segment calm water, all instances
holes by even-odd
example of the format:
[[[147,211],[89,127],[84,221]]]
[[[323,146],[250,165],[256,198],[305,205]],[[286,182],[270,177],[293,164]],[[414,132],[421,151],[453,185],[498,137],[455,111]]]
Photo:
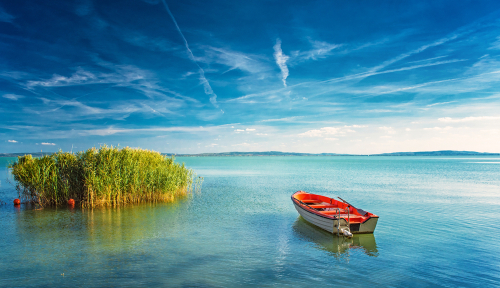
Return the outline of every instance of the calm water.
[[[168,287],[235,287],[254,286],[303,287],[307,286],[394,287],[500,287],[500,157],[214,157],[180,158],[176,161],[184,162],[205,179],[200,193],[176,204],[144,205],[117,209],[71,210],[65,208],[36,210],[14,209],[12,202],[16,195],[5,165],[14,158],[0,158],[0,199],[8,204],[0,206],[0,287],[48,287],[52,286],[111,287],[161,286]],[[356,236],[350,240],[339,239],[308,224],[299,217],[290,200],[291,194],[299,189],[331,196],[340,196],[357,206],[380,216],[375,234]]]

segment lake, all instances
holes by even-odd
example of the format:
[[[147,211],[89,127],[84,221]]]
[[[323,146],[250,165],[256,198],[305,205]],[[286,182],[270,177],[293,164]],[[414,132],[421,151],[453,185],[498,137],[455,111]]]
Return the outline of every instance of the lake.
[[[185,287],[303,287],[307,286],[396,287],[500,287],[500,157],[387,157],[347,156],[340,157],[179,157],[175,161],[183,162],[204,179],[201,191],[174,204],[150,204],[88,210],[62,208],[28,209],[23,206],[17,210],[11,203],[17,195],[6,165],[16,158],[0,158],[0,200],[7,203],[0,206],[0,287],[45,287],[62,286],[85,287],[133,287],[144,286]],[[380,217],[374,234],[356,235],[351,239],[338,238],[305,222],[293,207],[290,196],[298,190],[330,196],[340,196],[354,205]]]

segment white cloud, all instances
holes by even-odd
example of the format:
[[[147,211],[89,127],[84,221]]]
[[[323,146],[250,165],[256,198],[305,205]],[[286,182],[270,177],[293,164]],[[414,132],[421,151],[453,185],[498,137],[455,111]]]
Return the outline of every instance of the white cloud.
[[[226,49],[214,47],[207,47],[205,52],[206,52],[208,57],[203,58],[208,63],[213,61],[219,64],[225,65],[231,67],[226,72],[236,69],[254,74],[269,70],[268,66],[264,66],[261,62],[257,60],[260,56],[256,56],[233,51]]]
[[[248,128],[244,129],[239,129],[233,130],[238,133],[241,132],[249,132],[257,130],[253,128]],[[234,128],[233,126],[232,128]]]
[[[289,71],[287,66],[286,63],[289,58],[289,57],[284,54],[283,53],[281,47],[281,41],[278,37],[274,46],[275,54],[274,52],[274,57],[276,61],[276,63],[279,67],[281,71],[282,76],[282,80],[285,87],[287,86],[286,81],[287,78],[289,74]]]
[[[437,131],[446,131],[452,129],[453,129],[453,127],[448,126],[441,128],[441,127],[425,128],[423,128],[423,130],[432,131],[430,130]]]
[[[222,126],[202,127],[203,126],[195,127],[154,127],[133,129],[117,128],[111,126],[107,128],[97,129],[92,129],[72,130],[72,132],[76,134],[70,134],[66,133],[63,135],[61,135],[57,138],[65,138],[74,137],[71,135],[78,135],[82,136],[91,135],[96,135],[103,136],[112,135],[120,133],[144,133],[167,132],[183,132],[187,133],[206,132],[218,129]]]
[[[284,118],[272,119],[261,120],[258,122],[282,122],[280,121],[287,122],[291,122],[297,119],[302,118],[304,117],[302,116],[294,116],[290,117],[286,117]]]
[[[431,107],[433,106],[446,104],[458,102],[456,101],[450,101],[446,102],[443,102],[435,103],[428,105],[427,106],[427,107]]]
[[[495,38],[498,40],[494,42],[493,42],[489,48],[487,49],[492,50],[490,49],[496,50],[500,50],[500,37]]]
[[[241,147],[246,147],[251,146],[251,144],[244,142],[245,143],[235,144],[234,144],[230,146]]]
[[[411,131],[411,129],[409,128],[404,129],[407,131]]]
[[[54,146],[57,144],[53,143],[42,142],[41,145],[45,145]]]
[[[54,74],[52,78],[47,80],[33,81],[28,81],[27,86],[28,88],[32,88],[37,86],[48,87],[57,87],[68,86],[89,84],[108,83],[115,83],[119,81],[114,77],[109,77],[112,75],[108,75],[101,77],[97,76],[90,72],[82,69],[79,69],[69,77]]]
[[[306,51],[300,52],[302,51],[296,51],[291,54],[293,58],[291,62],[300,62],[306,60],[316,60],[319,58],[324,58],[329,55],[332,50],[341,46],[343,45],[335,44],[331,44],[326,42],[320,41],[310,41],[310,42],[313,47],[313,49]]]
[[[379,129],[385,131],[389,134],[396,134],[396,130],[395,132],[394,128],[390,127],[382,126],[384,127],[379,127]]]
[[[19,100],[20,99],[25,97],[21,95],[11,94],[5,94],[1,97],[15,101]]]
[[[333,135],[345,136],[348,132],[349,133],[357,132],[348,128],[351,126],[346,126],[344,127],[322,127],[324,128],[310,130],[300,134],[297,135],[300,137],[325,137]]]
[[[454,123],[464,122],[479,121],[483,121],[500,120],[500,116],[482,116],[478,117],[467,117],[459,119],[455,119],[448,117],[439,118],[438,120],[443,122]]]
[[[340,128],[330,127],[326,127],[319,129],[315,129],[307,131],[303,133],[299,134],[299,136],[306,137],[323,137],[326,135],[333,135],[337,134],[340,130]]]
[[[13,140],[8,140],[9,143],[16,143],[19,141]]]

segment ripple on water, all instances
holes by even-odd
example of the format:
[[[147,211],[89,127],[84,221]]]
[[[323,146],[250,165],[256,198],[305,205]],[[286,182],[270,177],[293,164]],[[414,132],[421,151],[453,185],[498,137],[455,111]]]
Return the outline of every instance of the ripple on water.
[[[497,224],[500,219],[500,176],[497,165],[483,165],[465,162],[463,158],[425,157],[238,157],[180,158],[183,162],[205,179],[200,193],[174,204],[145,204],[126,207],[86,210],[65,208],[34,210],[6,205],[0,207],[0,287],[71,286],[119,287],[130,286],[184,286],[209,287],[280,286],[300,287],[313,285],[324,286],[432,287],[437,286],[500,286],[500,260],[500,228]],[[338,238],[305,222],[296,212],[290,200],[290,195],[297,190],[342,197],[355,205],[381,216],[373,235],[356,235],[351,239]],[[6,169],[0,168],[0,200],[15,198],[15,189],[5,184]],[[467,162],[500,162],[497,158],[470,158]]]

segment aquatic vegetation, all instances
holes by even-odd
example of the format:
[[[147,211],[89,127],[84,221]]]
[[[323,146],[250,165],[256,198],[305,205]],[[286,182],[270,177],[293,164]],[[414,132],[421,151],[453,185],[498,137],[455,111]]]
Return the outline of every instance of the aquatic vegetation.
[[[43,206],[48,205],[59,205],[66,204],[69,199],[74,199],[84,207],[92,207],[102,205],[118,205],[130,203],[163,201],[168,202],[173,201],[178,197],[189,194],[192,190],[194,175],[193,171],[180,164],[174,162],[174,157],[163,156],[158,152],[140,149],[110,147],[104,146],[98,149],[93,148],[74,154],[60,151],[56,153],[38,158],[34,158],[30,155],[19,156],[18,161],[10,166],[21,199],[29,203],[37,203]],[[195,184],[199,185],[202,178],[197,178]]]

